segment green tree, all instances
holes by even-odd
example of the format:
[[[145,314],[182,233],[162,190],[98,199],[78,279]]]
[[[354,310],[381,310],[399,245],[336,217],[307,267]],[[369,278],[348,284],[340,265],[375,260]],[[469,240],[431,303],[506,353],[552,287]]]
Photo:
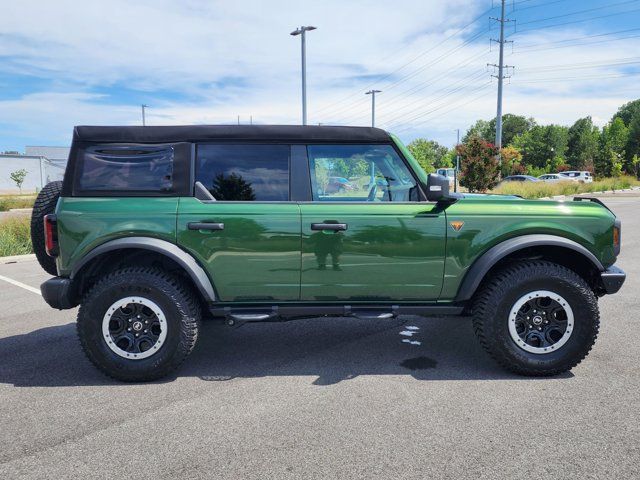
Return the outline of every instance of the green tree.
[[[629,130],[625,125],[621,117],[615,117],[612,121],[602,129],[599,139],[599,150],[595,160],[595,173],[599,176],[616,176],[613,171],[614,165],[617,171],[622,168],[622,161],[625,156],[625,149],[628,142]]]
[[[632,172],[637,179],[639,175],[640,162],[640,158],[637,154],[632,157],[631,164],[632,168]]]
[[[640,155],[640,99],[626,103],[622,106],[621,106],[613,118],[612,121],[617,118],[621,119],[629,130],[629,135],[624,149],[625,153],[625,163],[624,167],[627,172],[631,173],[635,171],[632,162],[633,157],[636,155]]]
[[[599,133],[598,128],[594,126],[591,117],[589,116],[578,120],[569,128],[568,135],[567,161],[571,167],[577,170],[593,170],[595,159],[598,153],[598,143]]]
[[[412,154],[426,173],[431,173],[436,168],[451,167],[452,165],[447,147],[440,145],[438,142],[421,138],[417,138],[407,145]]]
[[[629,126],[634,118],[640,117],[640,99],[633,101],[629,102],[620,107],[617,112],[614,116],[612,120],[615,120],[615,118],[619,118],[623,121],[626,126]]]
[[[505,114],[502,118],[503,125],[502,132],[502,145],[507,146],[511,144],[516,136],[522,135],[531,129],[536,123],[534,119],[512,114]],[[479,120],[468,130],[463,140],[464,143],[472,136],[478,136],[491,143],[495,142],[496,130],[496,119],[494,118],[489,121]]]
[[[256,199],[255,194],[251,184],[245,180],[239,174],[233,173],[227,176],[220,172],[214,179],[210,191],[216,200],[245,201],[251,201]]]
[[[493,142],[495,138],[495,124],[494,122],[493,133],[491,127],[490,122],[485,120],[477,120],[466,132],[462,139],[462,143],[464,144],[469,142],[471,138],[476,137],[483,139],[488,142]]]
[[[21,170],[17,170],[10,173],[10,177],[11,179],[16,185],[19,189],[21,194],[22,192],[22,186],[26,177],[28,173],[29,172],[25,169],[19,169]]]
[[[514,137],[512,144],[516,148],[522,153],[522,164],[529,169],[533,168],[538,170],[551,171],[556,172],[559,165],[563,164],[567,149],[568,137],[568,131],[567,127],[552,124],[544,126],[535,125],[528,131],[521,135]]]
[[[347,158],[328,159],[331,164],[331,172],[332,176],[340,176],[348,178],[365,176],[369,173],[370,167],[370,163],[366,161],[363,155],[354,155],[354,156]]]
[[[625,149],[625,170],[630,173],[635,171],[632,160],[635,156],[640,155],[640,113],[631,122],[629,126],[629,133],[627,143]]]
[[[483,192],[492,188],[498,183],[500,170],[499,163],[497,157],[498,151],[495,146],[479,137],[472,137],[465,143],[456,147],[461,158],[461,177],[460,184],[466,187],[472,192]]]

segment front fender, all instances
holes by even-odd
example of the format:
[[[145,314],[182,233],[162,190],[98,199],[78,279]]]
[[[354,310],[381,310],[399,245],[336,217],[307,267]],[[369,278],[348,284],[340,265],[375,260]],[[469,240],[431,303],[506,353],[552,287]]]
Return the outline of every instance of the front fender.
[[[543,234],[530,234],[516,237],[506,240],[492,247],[479,257],[475,261],[468,270],[461,283],[454,301],[460,302],[468,300],[472,297],[482,280],[492,267],[497,264],[500,260],[517,251],[532,247],[547,246],[566,248],[574,251],[580,254],[600,272],[605,271],[604,267],[597,257],[586,248],[580,244],[572,240],[559,236]]]

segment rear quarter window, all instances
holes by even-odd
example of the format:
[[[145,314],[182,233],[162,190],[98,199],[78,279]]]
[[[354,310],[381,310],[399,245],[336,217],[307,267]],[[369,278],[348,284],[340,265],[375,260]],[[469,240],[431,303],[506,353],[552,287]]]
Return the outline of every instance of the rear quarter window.
[[[81,195],[175,195],[186,193],[186,180],[188,176],[190,161],[190,149],[187,144],[138,145],[107,144],[88,146],[81,150],[74,192]]]

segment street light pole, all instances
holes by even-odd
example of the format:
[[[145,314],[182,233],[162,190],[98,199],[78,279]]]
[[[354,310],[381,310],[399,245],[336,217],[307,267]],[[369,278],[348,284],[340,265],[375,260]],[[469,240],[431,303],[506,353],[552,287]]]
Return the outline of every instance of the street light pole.
[[[146,122],[145,109],[149,107],[149,106],[145,104],[141,104],[142,118],[142,126],[146,126]]]
[[[307,111],[306,88],[306,32],[311,31],[317,28],[313,26],[301,26],[301,27],[290,33],[290,35],[295,36],[301,35],[301,60],[302,82],[302,124],[307,126]]]
[[[372,127],[375,127],[375,97],[376,93],[382,93],[380,92],[382,91],[373,89],[366,92],[364,93],[367,95],[371,95],[372,101],[372,107],[371,119]]]

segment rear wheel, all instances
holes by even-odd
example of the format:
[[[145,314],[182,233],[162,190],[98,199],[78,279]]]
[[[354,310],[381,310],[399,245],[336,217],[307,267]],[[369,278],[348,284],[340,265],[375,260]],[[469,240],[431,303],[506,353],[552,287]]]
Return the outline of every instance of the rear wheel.
[[[560,265],[545,261],[529,261],[509,266],[498,272],[489,280],[476,297],[473,321],[474,329],[482,345],[493,358],[506,369],[522,375],[539,376],[557,375],[574,367],[588,354],[596,339],[599,327],[599,313],[596,297],[586,282],[574,272]]]
[[[140,267],[119,270],[110,274],[97,283],[83,299],[78,316],[77,329],[81,344],[87,356],[98,368],[111,377],[124,381],[148,381],[163,377],[179,366],[186,358],[195,346],[201,314],[199,303],[190,288],[181,281],[157,269]]]
[[[44,221],[45,215],[54,213],[62,188],[62,181],[55,181],[47,184],[39,193],[33,207],[30,227],[32,246],[37,259],[43,269],[48,273],[52,275],[57,275],[57,270],[55,260],[46,253],[45,244]]]

